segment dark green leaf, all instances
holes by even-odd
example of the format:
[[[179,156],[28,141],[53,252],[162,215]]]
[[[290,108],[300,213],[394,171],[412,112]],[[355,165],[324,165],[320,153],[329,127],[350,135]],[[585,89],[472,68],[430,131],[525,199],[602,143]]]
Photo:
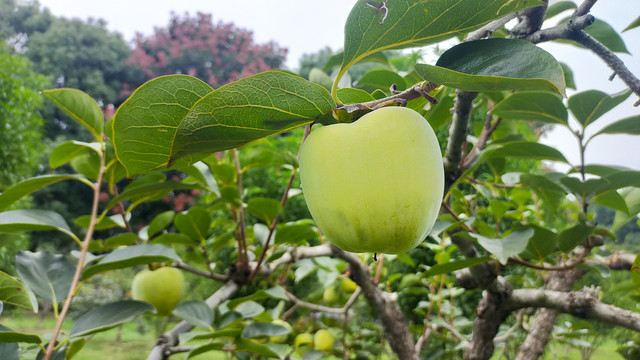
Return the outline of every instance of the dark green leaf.
[[[186,212],[177,214],[174,220],[174,224],[181,233],[188,236],[196,243],[203,243],[208,238],[209,230],[211,223],[211,218],[208,211],[201,207],[196,206],[191,208]]]
[[[213,90],[210,86],[198,79],[184,75],[171,75],[157,78],[146,83],[136,90],[127,101],[120,106],[114,119],[113,141],[117,157],[127,170],[128,177],[158,169],[167,168],[175,135],[179,125],[196,102]],[[178,167],[194,160],[186,158],[184,163],[177,163]]]
[[[637,18],[622,31],[622,32],[626,32],[627,31],[635,28],[640,27],[640,16]]]
[[[24,307],[31,310],[38,311],[38,304],[36,299],[32,292],[20,282],[8,274],[0,271],[0,302],[14,305]]]
[[[601,116],[611,110],[629,97],[631,93],[631,90],[625,90],[619,93],[610,95],[598,90],[590,90],[578,93],[570,97],[568,101],[568,106],[575,118],[582,126],[584,128],[595,121]]]
[[[469,258],[435,265],[430,268],[422,275],[426,277],[443,274],[449,274],[455,271],[466,268],[481,264],[492,259],[489,257],[480,257],[478,258]]]
[[[566,163],[568,162],[561,152],[554,148],[543,144],[525,141],[514,141],[490,146],[480,155],[478,162],[487,161],[492,159],[507,158],[517,158],[556,161]]]
[[[26,343],[39,344],[43,342],[42,338],[36,335],[25,333],[4,330],[0,330],[0,343]],[[4,358],[4,352],[3,355],[3,360]]]
[[[440,57],[435,66],[423,64],[416,64],[416,70],[420,76],[429,81],[467,91],[488,92],[506,90],[544,90],[564,94],[565,88],[564,73],[561,66],[551,54],[527,41],[523,40],[498,38],[492,39],[466,42],[455,46],[448,50]]]
[[[384,91],[389,91],[391,85],[395,84],[400,91],[405,90],[407,87],[405,80],[398,74],[394,71],[383,69],[374,69],[364,74],[358,81],[358,86],[370,92],[376,89],[380,89]]]
[[[61,255],[54,255],[44,252],[39,252],[35,253],[27,251],[21,251],[16,256],[16,270],[19,277],[26,286],[37,295],[51,303],[55,302],[60,303],[67,295],[75,270],[75,265]]]
[[[593,194],[600,193],[600,189],[605,188],[608,184],[607,180],[603,179],[588,179],[584,181],[576,177],[565,176],[559,179],[560,183],[570,190],[573,194],[578,195],[583,199],[586,199]]]
[[[312,122],[323,115],[335,109],[336,105],[327,90],[321,86],[286,72],[273,70],[241,79],[215,90],[198,101],[179,124],[174,138],[171,144],[171,155],[168,164],[173,164],[177,159],[187,155],[199,153],[211,153],[237,147],[252,141],[271,135],[287,131]]]
[[[568,113],[561,97],[555,93],[535,91],[527,91],[525,92],[517,92],[509,96],[502,101],[495,105],[491,112],[494,115],[506,119],[534,121],[546,123],[555,123],[567,125],[568,119]]]
[[[599,189],[599,192],[604,192],[604,191],[621,189],[627,187],[640,187],[640,171],[626,170],[613,173],[604,177],[608,183],[606,185]]]
[[[621,171],[625,171],[629,170],[628,168],[613,166],[593,164],[585,165],[584,169],[585,173],[590,174],[596,175],[602,177],[606,177],[610,175]],[[572,173],[579,172],[579,169],[573,168],[571,171]]]
[[[77,337],[84,336],[108,330],[114,327],[132,320],[138,315],[147,312],[154,312],[153,306],[145,302],[133,300],[124,300],[107,304],[93,309],[79,318],[73,326],[70,332],[70,337]]]
[[[60,181],[69,180],[77,180],[91,187],[94,187],[92,183],[84,177],[79,175],[62,175],[52,174],[50,175],[45,175],[27,179],[20,182],[7,189],[2,193],[0,195],[0,211],[4,210],[23,197],[28,195],[49,185]]]
[[[534,230],[534,235],[530,238],[524,255],[528,257],[543,261],[544,258],[555,251],[558,243],[558,237],[556,233],[550,230],[537,225],[532,224],[525,226]]]
[[[127,246],[134,245],[139,239],[137,235],[132,233],[122,233],[108,238],[101,242],[100,240],[95,240],[90,243],[89,251],[99,252],[111,250],[123,246]]]
[[[173,315],[177,316],[191,324],[202,328],[211,329],[213,321],[213,311],[204,301],[196,300],[181,302],[173,311]]]
[[[67,163],[82,155],[84,155],[90,152],[95,152],[96,154],[100,154],[102,150],[102,145],[99,143],[89,143],[72,140],[73,141],[66,142],[59,145],[52,151],[49,157],[49,164],[52,169],[54,169]]]
[[[519,178],[522,184],[530,187],[548,204],[550,209],[554,210],[558,209],[563,199],[567,193],[563,187],[549,178],[541,175],[524,174]]]
[[[291,244],[302,244],[306,240],[318,238],[318,235],[313,222],[306,220],[299,220],[299,221],[282,224],[278,226],[275,238],[275,242],[278,244],[284,243]]]
[[[562,231],[559,235],[558,244],[559,249],[564,252],[568,252],[577,246],[585,241],[588,236],[592,234],[592,228],[584,224],[579,223]]]
[[[248,212],[257,217],[263,221],[267,224],[271,224],[276,217],[281,213],[282,207],[280,201],[273,199],[269,198],[257,197],[252,197],[248,202],[246,208]]]
[[[140,265],[144,265],[156,262],[177,262],[181,261],[180,257],[174,252],[172,248],[157,244],[150,244],[146,245],[136,245],[117,249],[108,254],[95,264],[87,267],[82,274],[85,280],[100,273],[116,269],[126,268]]]
[[[20,353],[18,343],[10,343],[0,342],[0,352],[3,356],[3,360],[20,360]],[[0,332],[12,332],[12,330],[1,325],[0,326]]]
[[[640,135],[640,115],[637,115],[620,120],[610,124],[604,128],[594,135],[605,134],[619,134]]]
[[[88,129],[95,137],[97,141],[102,141],[102,137],[104,121],[104,116],[99,106],[95,100],[81,90],[68,88],[60,88],[56,89],[44,91],[41,93],[75,121]]]
[[[629,209],[625,200],[616,190],[611,190],[597,195],[593,197],[592,201],[597,204],[628,214],[629,213]]]
[[[566,87],[567,88],[574,89],[575,91],[576,87],[576,84],[575,84],[573,71],[572,71],[567,64],[560,62],[563,71]]]
[[[54,230],[62,232],[77,240],[77,237],[73,234],[62,216],[57,213],[51,211],[34,209],[26,209],[24,210],[19,210],[0,212],[0,232],[10,232],[39,231]]]
[[[577,5],[572,1],[559,1],[548,6],[546,13],[546,19],[553,17],[564,11],[573,9],[577,9]]]
[[[501,239],[490,238],[475,234],[470,234],[477,239],[479,244],[486,250],[495,256],[501,264],[505,265],[510,257],[515,256],[523,252],[527,247],[529,240],[534,234],[534,229],[525,229],[527,230],[516,231]]]
[[[344,55],[340,72],[338,78],[352,65],[370,55],[386,49],[398,49],[432,44],[440,41],[467,33],[491,21],[516,11],[535,6],[543,5],[541,1],[507,0],[481,0],[397,1],[387,3],[388,12],[378,11],[370,6],[370,0],[359,0],[352,9],[348,17],[345,28],[345,38]]]
[[[242,337],[246,338],[269,337],[274,337],[289,334],[291,330],[279,325],[268,322],[253,322],[245,327],[242,333]]]
[[[199,355],[207,353],[211,351],[219,350],[224,348],[226,344],[224,342],[218,341],[213,341],[215,342],[208,343],[204,345],[199,346],[189,351],[185,360],[187,360]]]
[[[264,356],[269,357],[278,357],[278,354],[266,345],[247,339],[240,337],[235,340],[236,350],[239,351],[244,351]]]

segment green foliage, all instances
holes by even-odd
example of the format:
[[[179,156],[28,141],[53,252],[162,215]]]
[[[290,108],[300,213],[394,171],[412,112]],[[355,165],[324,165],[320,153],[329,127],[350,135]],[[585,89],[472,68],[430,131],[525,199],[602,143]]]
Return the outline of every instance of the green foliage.
[[[40,162],[42,147],[40,130],[43,122],[40,113],[42,106],[42,98],[37,94],[47,86],[44,78],[34,72],[31,65],[27,60],[16,55],[11,54],[6,45],[0,40],[0,102],[0,154],[0,192],[4,191],[11,185],[34,174],[37,166]]]

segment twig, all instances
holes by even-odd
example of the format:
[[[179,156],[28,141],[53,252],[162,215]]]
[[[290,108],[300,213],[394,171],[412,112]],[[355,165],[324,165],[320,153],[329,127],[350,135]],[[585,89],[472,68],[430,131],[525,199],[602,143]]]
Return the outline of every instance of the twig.
[[[244,271],[249,262],[247,253],[246,232],[245,225],[244,210],[242,206],[237,209],[238,215],[237,222],[238,224],[237,237],[239,254],[238,259],[238,264],[241,269],[237,269],[243,271]],[[241,198],[242,196],[242,171],[239,160],[237,148],[232,149],[233,154],[236,168],[237,184],[238,190]]]
[[[295,295],[288,291],[286,291],[286,296],[299,307],[304,307],[314,311],[336,314],[343,314],[345,311],[345,307],[341,308],[329,307],[315,304],[304,301],[296,297]]]
[[[493,21],[472,33],[469,34],[464,40],[465,42],[479,40],[486,37],[490,37],[492,33],[506,25],[510,21],[516,18],[518,12],[514,12],[503,17],[499,19]]]
[[[466,139],[468,131],[468,125],[471,113],[473,101],[479,93],[475,92],[468,92],[458,90],[454,102],[454,111],[444,158],[444,167],[447,178],[456,178],[460,175],[456,173],[459,171],[463,151],[462,146]]]
[[[417,98],[424,97],[432,103],[437,103],[437,100],[429,95],[427,94],[435,89],[440,85],[429,82],[423,82],[401,92],[382,99],[362,103],[352,104],[343,104],[338,106],[337,109],[347,111],[348,114],[360,110],[372,110],[377,108],[384,104],[390,104],[399,101],[409,101]]]
[[[186,264],[182,263],[175,263],[174,262],[173,267],[187,271],[197,275],[215,280],[225,282],[229,280],[228,276],[223,275],[210,272],[203,271],[192,267]]]
[[[580,4],[575,13],[575,15],[579,16],[582,15],[586,15],[591,9],[595,4],[598,0],[585,0],[584,2]]]
[[[105,169],[105,156],[106,150],[103,142],[102,147],[102,151],[100,155],[100,161],[97,179],[94,188],[93,200],[89,227],[83,241],[81,251],[73,278],[63,307],[57,319],[56,325],[46,350],[43,360],[49,360],[51,357],[55,348],[55,344],[65,318],[71,305],[72,300],[77,289],[78,285],[84,266],[86,256],[98,219],[98,207],[101,187]]]

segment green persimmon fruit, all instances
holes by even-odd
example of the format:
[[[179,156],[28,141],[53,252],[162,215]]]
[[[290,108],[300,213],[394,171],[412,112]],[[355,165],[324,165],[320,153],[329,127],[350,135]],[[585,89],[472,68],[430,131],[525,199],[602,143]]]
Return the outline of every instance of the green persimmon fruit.
[[[349,278],[345,277],[341,279],[340,280],[340,285],[341,289],[344,293],[349,295],[355,292],[355,291],[358,287],[358,285],[352,280]]]
[[[330,352],[333,348],[334,343],[335,341],[335,337],[330,331],[325,329],[322,329],[317,331],[314,335],[314,348],[319,351],[324,352]]]
[[[293,330],[291,326],[288,322],[285,321],[280,319],[272,320],[272,324],[278,325],[283,327],[289,330],[289,333]],[[277,343],[283,343],[287,342],[288,334],[283,334],[285,335],[270,337],[269,340],[270,342]]]
[[[326,288],[325,289],[323,293],[323,302],[327,304],[334,304],[338,302],[339,298],[339,294],[337,291],[335,286],[330,286]]]
[[[312,347],[314,338],[312,334],[308,333],[301,333],[296,336],[296,337],[294,341],[294,345],[296,348],[303,347]]]
[[[136,274],[132,283],[132,293],[133,299],[147,302],[155,307],[159,315],[166,316],[171,314],[182,298],[184,291],[185,284],[183,275],[179,269],[168,267],[162,267],[152,271],[147,269]]]
[[[333,244],[345,251],[395,254],[408,251],[418,245],[430,231],[438,214],[444,191],[444,173],[441,151],[435,134],[426,119],[415,111],[404,107],[387,107],[370,112],[353,123],[338,123],[314,129],[302,145],[300,156],[300,173],[303,193],[309,209],[319,228]]]

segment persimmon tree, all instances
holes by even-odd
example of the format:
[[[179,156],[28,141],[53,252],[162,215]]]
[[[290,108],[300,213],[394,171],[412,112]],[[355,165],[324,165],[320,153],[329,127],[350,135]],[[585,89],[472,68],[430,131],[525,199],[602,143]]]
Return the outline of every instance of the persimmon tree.
[[[594,326],[576,323],[578,318],[640,332],[640,315],[623,302],[629,291],[611,300],[593,287],[573,288],[577,284],[620,270],[638,284],[634,255],[611,252],[615,230],[639,214],[640,171],[590,162],[584,155],[593,138],[606,134],[638,134],[638,115],[614,121],[588,137],[585,132],[605,114],[631,96],[640,96],[640,81],[617,56],[621,39],[614,30],[589,12],[596,1],[548,3],[540,0],[385,1],[378,3],[356,1],[346,23],[344,51],[330,59],[327,68],[337,68],[329,90],[289,72],[270,70],[215,88],[188,74],[158,77],[140,86],[105,125],[100,107],[85,93],[72,89],[54,89],[43,94],[91,132],[95,141],[64,143],[50,155],[51,168],[80,159],[88,166],[76,167],[77,175],[46,175],[22,181],[0,194],[0,232],[56,230],[67,234],[79,250],[70,255],[23,251],[16,258],[17,278],[1,272],[0,301],[36,310],[36,299],[52,303],[58,324],[52,336],[0,330],[0,350],[17,360],[19,344],[36,344],[44,359],[70,358],[80,350],[92,335],[155,312],[149,303],[127,299],[100,306],[77,318],[70,332],[59,331],[79,286],[96,276],[133,267],[167,265],[208,279],[211,292],[206,299],[188,299],[177,306],[172,316],[180,320],[150,345],[149,360],[223,352],[242,358],[438,358],[490,359],[498,348],[513,348],[516,359],[538,359],[558,328],[557,317],[566,313],[576,326],[562,329],[566,339],[576,338]],[[310,218],[292,217],[290,204],[301,196],[296,151],[285,145],[293,136],[302,140],[316,126],[356,121],[364,114],[384,106],[407,106],[425,116],[442,140],[445,193],[437,223],[418,248],[396,255],[351,254],[329,244]],[[620,93],[608,94],[595,89],[566,96],[572,71],[535,44],[554,39],[581,46],[601,57],[622,81]],[[93,188],[94,200],[88,215],[75,221],[87,227],[84,235],[70,232],[66,220],[48,209],[10,209],[15,201],[54,182],[74,180]],[[198,204],[182,212],[162,212],[138,232],[126,225],[139,206],[183,189],[201,192]],[[382,51],[432,45],[454,38],[460,39],[433,64],[417,63],[409,73],[396,72]],[[567,127],[575,135],[581,156],[579,163],[571,163],[556,149],[538,142],[541,125]],[[256,191],[243,185],[254,170],[263,168],[274,170],[284,180],[277,198],[255,195]],[[388,65],[367,72],[349,87],[339,87],[354,63],[372,61]],[[331,348],[313,348],[313,333],[327,328],[337,339]],[[613,225],[598,224],[592,213],[598,205],[617,211]],[[638,347],[631,342],[619,351],[630,359],[637,355]],[[569,172],[548,170],[547,162],[569,165]],[[96,229],[119,229],[114,237],[97,237]],[[554,26],[542,28],[547,18],[566,16]],[[98,202],[103,188],[111,194],[105,205]],[[185,174],[167,181],[166,169]]]

